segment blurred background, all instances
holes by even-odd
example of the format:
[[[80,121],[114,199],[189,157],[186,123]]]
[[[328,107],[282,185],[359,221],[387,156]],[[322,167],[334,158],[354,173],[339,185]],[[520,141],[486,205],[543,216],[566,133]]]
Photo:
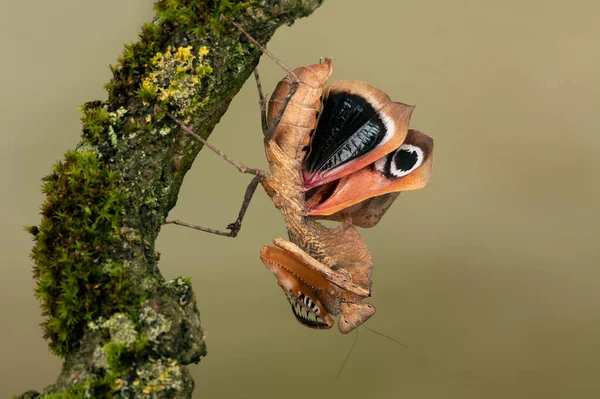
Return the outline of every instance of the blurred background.
[[[183,275],[191,276],[208,341],[208,356],[191,368],[197,383],[195,397],[222,398],[338,397],[353,398],[596,398],[600,396],[600,187],[600,140],[598,114],[600,99],[600,53],[598,49],[600,3],[589,1],[371,1],[327,0],[312,16],[280,29],[267,47],[291,68],[319,61],[319,57],[333,56],[333,79],[360,79],[386,91],[394,100],[417,105],[411,125],[435,138],[435,164],[431,182],[425,190],[403,193],[376,228],[360,231],[375,260],[372,302],[378,310],[367,326],[400,340],[408,349],[361,328],[356,347],[337,382],[332,383],[356,337],[336,331],[315,331],[298,325],[273,277],[258,259],[260,247],[285,234],[283,220],[261,190],[253,200],[238,239],[229,239],[174,226],[164,226],[156,248],[162,253],[160,268],[167,279]],[[39,223],[40,179],[80,140],[79,106],[87,101],[107,98],[102,86],[111,77],[108,65],[115,62],[125,43],[135,40],[141,24],[152,19],[152,0],[87,2],[68,0],[57,2],[9,2],[0,15],[0,119],[2,123],[0,158],[2,221],[0,228],[2,275],[0,282],[0,396],[5,397],[54,383],[62,363],[49,353],[38,324],[42,321],[31,275],[32,263],[28,257],[32,242],[21,226]],[[234,221],[248,179],[213,154],[204,150],[187,176],[172,217],[219,229]],[[209,140],[234,159],[255,167],[266,167],[254,81],[248,80]],[[270,59],[263,57],[260,66],[264,89],[270,92],[283,73]]]

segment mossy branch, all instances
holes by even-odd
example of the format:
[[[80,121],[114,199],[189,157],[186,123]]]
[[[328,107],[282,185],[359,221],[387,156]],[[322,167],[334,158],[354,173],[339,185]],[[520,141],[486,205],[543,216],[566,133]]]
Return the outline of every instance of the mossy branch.
[[[157,269],[158,255],[155,250],[155,240],[169,212],[175,204],[184,177],[202,146],[179,129],[174,121],[155,109],[164,109],[193,127],[202,137],[207,138],[235,95],[257,65],[261,52],[247,40],[229,23],[218,18],[222,14],[238,22],[261,43],[266,43],[278,27],[308,15],[321,4],[322,0],[162,0],[155,3],[156,19],[144,25],[138,41],[126,46],[116,65],[112,66],[113,78],[106,86],[109,100],[89,102],[82,107],[83,134],[77,148],[66,153],[65,157],[44,180],[43,191],[47,196],[43,205],[41,225],[27,228],[36,241],[32,253],[38,295],[46,319],[42,325],[51,350],[65,359],[59,380],[41,394],[31,390],[20,397],[190,397],[194,385],[186,365],[200,361],[206,350],[199,314],[188,277],[165,281]]]

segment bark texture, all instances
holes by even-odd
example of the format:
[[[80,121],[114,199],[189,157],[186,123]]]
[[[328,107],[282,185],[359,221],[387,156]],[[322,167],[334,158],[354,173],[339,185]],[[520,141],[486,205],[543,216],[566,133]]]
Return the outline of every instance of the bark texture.
[[[247,41],[230,23],[218,17],[223,14],[239,23],[261,43],[266,43],[278,27],[308,15],[321,4],[323,0],[259,0],[243,1],[221,0],[163,0],[156,3],[156,19],[144,26],[138,42],[126,45],[116,65],[112,66],[114,78],[105,86],[109,94],[107,102],[95,101],[82,105],[83,137],[75,150],[70,150],[44,180],[43,190],[47,197],[42,207],[41,225],[28,227],[35,243],[32,253],[36,291],[46,318],[42,326],[51,350],[64,359],[63,369],[56,383],[40,393],[30,390],[20,397],[190,397],[195,386],[186,365],[198,362],[207,353],[197,305],[188,277],[165,281],[159,271],[155,240],[169,212],[175,204],[184,177],[202,146],[180,130],[174,122],[155,107],[169,111],[190,125],[206,139],[256,65],[262,52]]]

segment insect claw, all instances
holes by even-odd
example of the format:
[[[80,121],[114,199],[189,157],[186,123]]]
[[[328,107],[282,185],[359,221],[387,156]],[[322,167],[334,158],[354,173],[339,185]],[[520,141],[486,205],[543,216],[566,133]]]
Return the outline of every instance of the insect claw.
[[[236,237],[241,227],[241,224],[239,220],[237,220],[237,221],[228,225],[227,225],[226,229],[230,230],[230,235],[232,238]]]

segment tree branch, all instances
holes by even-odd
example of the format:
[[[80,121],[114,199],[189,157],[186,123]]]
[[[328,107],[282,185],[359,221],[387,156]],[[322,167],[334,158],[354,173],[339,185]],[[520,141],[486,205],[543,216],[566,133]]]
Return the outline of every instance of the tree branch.
[[[83,134],[76,150],[69,151],[44,180],[43,191],[47,196],[42,208],[42,220],[39,226],[27,227],[36,241],[32,253],[36,291],[46,319],[42,326],[51,350],[65,359],[59,379],[42,394],[34,391],[25,392],[21,397],[99,397],[112,396],[135,397],[190,397],[195,386],[186,365],[199,362],[206,350],[199,314],[189,278],[182,277],[166,282],[156,267],[160,256],[155,250],[155,240],[169,212],[175,204],[184,177],[203,145],[183,132],[177,124],[163,112],[155,112],[156,105],[190,126],[203,138],[208,137],[234,97],[256,66],[261,54],[230,22],[235,21],[261,43],[266,43],[278,27],[310,14],[323,0],[163,0],[156,3],[156,19],[144,26],[138,42],[127,45],[117,64],[111,67],[114,78],[105,86],[109,94],[108,101],[86,103],[82,108]],[[221,13],[230,20],[220,20]]]

